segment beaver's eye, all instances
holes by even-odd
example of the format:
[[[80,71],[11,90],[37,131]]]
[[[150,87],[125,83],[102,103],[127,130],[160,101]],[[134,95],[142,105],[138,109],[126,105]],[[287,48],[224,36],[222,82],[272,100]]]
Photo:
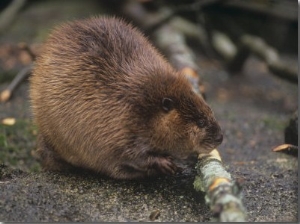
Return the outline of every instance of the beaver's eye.
[[[174,105],[173,100],[169,98],[163,98],[162,103],[162,108],[167,112],[173,109]]]
[[[205,120],[200,119],[200,121],[199,119],[197,123],[198,127],[203,128],[204,128],[206,124]]]

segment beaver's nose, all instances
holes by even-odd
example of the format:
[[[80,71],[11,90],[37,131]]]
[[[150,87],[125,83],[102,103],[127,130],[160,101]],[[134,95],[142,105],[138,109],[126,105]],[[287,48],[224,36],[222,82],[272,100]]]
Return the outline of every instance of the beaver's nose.
[[[215,137],[215,141],[219,143],[219,144],[222,143],[223,139],[223,135],[224,134],[220,133]]]

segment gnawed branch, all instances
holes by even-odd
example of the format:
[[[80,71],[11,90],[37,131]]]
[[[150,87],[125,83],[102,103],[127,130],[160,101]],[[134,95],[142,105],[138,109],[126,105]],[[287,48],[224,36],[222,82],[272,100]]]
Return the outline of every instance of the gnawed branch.
[[[209,154],[199,154],[197,165],[196,164],[197,175],[194,182],[194,186],[195,190],[200,191],[206,192],[206,203],[209,204],[210,208],[213,213],[213,221],[222,222],[246,222],[246,212],[241,199],[242,199],[241,189],[240,185],[232,180],[231,176],[225,169],[222,163],[221,158],[216,148]]]

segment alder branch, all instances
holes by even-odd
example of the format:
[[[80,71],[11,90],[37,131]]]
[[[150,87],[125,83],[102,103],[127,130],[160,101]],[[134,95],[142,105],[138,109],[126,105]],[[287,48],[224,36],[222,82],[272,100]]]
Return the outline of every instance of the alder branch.
[[[231,176],[225,169],[222,163],[221,158],[216,148],[209,154],[199,154],[197,165],[196,164],[197,175],[194,182],[194,187],[196,191],[201,191],[206,192],[206,203],[209,204],[211,210],[213,214],[213,221],[218,222],[246,222],[246,211],[243,205],[242,200],[241,187],[239,183],[232,180]]]

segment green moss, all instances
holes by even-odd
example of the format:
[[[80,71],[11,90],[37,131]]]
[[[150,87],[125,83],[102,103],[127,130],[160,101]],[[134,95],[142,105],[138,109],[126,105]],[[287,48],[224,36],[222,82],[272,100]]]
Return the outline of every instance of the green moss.
[[[0,162],[12,168],[16,168],[25,171],[39,171],[40,167],[39,163],[31,156],[31,150],[35,149],[36,135],[37,131],[35,127],[29,119],[25,119],[23,120],[17,120],[15,124],[11,126],[0,124]]]
[[[283,120],[278,119],[278,117],[274,118],[276,117],[269,116],[267,117],[262,118],[262,121],[266,127],[274,130],[274,129],[276,130],[280,130],[278,131],[284,130],[284,129],[287,124],[287,122]]]

